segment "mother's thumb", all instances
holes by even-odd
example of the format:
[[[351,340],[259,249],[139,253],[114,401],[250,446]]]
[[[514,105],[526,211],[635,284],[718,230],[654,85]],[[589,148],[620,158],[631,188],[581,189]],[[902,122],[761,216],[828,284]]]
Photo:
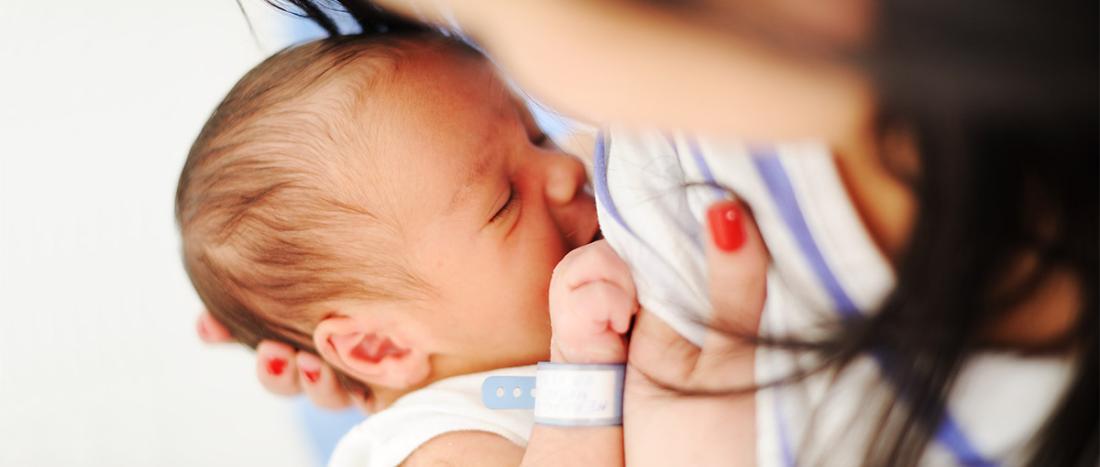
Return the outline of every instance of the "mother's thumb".
[[[740,202],[733,200],[716,202],[707,210],[707,221],[710,240],[707,244],[708,283],[713,306],[712,325],[722,331],[744,334],[754,334],[758,326],[765,298],[768,257],[767,251],[754,221]]]

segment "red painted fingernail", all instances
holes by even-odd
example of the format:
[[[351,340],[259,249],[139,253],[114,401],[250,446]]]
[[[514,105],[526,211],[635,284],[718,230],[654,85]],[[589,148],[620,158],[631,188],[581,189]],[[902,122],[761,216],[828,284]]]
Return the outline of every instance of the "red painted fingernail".
[[[306,379],[311,383],[315,383],[319,380],[320,376],[320,371],[307,371],[303,370],[302,372]]]
[[[272,375],[277,376],[281,375],[287,364],[287,360],[277,358],[268,360],[267,365],[267,372]]]
[[[735,252],[745,243],[746,237],[743,222],[743,212],[736,201],[723,201],[711,206],[706,213],[713,241],[720,250],[726,252]]]

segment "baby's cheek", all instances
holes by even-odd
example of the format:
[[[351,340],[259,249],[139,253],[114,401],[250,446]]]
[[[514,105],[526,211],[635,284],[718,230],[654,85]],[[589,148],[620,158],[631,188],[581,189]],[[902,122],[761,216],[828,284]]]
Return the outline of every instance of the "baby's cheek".
[[[549,315],[543,311],[538,315],[529,317],[522,331],[516,333],[512,338],[516,340],[516,348],[523,348],[525,353],[537,356],[537,361],[548,360],[551,337],[552,333]]]

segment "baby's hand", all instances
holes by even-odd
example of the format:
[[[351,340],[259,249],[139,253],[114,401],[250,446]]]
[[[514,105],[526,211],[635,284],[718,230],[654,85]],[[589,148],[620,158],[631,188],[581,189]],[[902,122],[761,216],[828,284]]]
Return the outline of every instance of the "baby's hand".
[[[574,250],[564,257],[554,270],[549,289],[549,305],[552,328],[551,360],[555,362],[584,364],[591,363],[621,363],[626,361],[626,344],[624,335],[629,329],[632,317],[638,309],[633,281],[628,267],[603,239]]]

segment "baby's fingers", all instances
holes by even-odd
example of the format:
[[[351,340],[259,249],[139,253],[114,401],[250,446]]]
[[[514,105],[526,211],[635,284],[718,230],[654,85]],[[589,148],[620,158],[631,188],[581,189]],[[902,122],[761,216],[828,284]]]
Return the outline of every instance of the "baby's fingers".
[[[605,240],[599,240],[574,250],[562,260],[557,269],[564,270],[563,285],[568,289],[572,289],[589,282],[604,281],[613,283],[631,295],[635,294],[633,279],[630,273],[629,268]]]
[[[298,380],[298,373],[294,349],[286,344],[273,341],[262,341],[257,347],[257,377],[266,390],[275,394],[287,396],[295,395],[301,392]]]
[[[596,334],[611,330],[620,334],[625,333],[629,327],[631,317],[636,309],[636,304],[634,297],[616,285],[606,281],[597,281],[588,283],[572,291],[569,296],[568,305],[578,322],[583,323],[588,334]]]

